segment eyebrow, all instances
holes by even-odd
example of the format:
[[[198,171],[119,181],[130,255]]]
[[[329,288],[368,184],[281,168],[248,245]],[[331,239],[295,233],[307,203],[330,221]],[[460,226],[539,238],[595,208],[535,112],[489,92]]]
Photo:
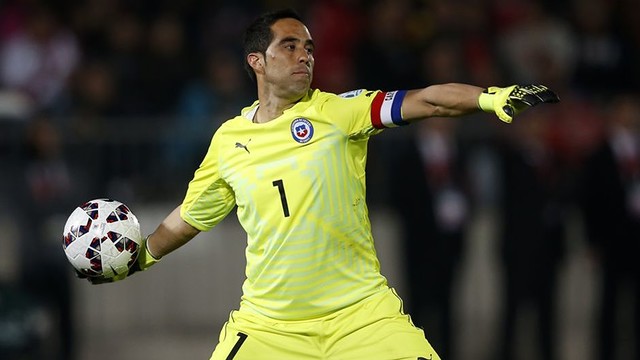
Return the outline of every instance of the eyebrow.
[[[291,37],[286,37],[282,39],[279,43],[281,44],[289,42],[295,42],[297,43],[302,41],[298,38],[290,36]],[[304,44],[305,46],[309,45],[315,48],[315,45],[312,39],[308,39],[304,41]]]

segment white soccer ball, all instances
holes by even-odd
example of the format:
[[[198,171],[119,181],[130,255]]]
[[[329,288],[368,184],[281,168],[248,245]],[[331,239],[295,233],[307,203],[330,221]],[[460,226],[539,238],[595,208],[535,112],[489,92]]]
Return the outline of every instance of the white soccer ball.
[[[118,201],[109,199],[95,199],[82,204],[71,213],[64,227],[62,246],[68,259],[75,269],[86,276],[110,278],[128,271],[129,267],[135,263],[143,242],[139,222],[135,216],[126,205]]]

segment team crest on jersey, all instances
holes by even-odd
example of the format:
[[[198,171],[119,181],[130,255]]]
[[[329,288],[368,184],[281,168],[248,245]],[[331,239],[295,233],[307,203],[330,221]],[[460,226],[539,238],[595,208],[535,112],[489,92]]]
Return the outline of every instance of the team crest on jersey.
[[[291,132],[294,140],[300,143],[307,143],[313,137],[314,129],[312,123],[308,120],[304,118],[297,118],[292,121],[291,126]]]

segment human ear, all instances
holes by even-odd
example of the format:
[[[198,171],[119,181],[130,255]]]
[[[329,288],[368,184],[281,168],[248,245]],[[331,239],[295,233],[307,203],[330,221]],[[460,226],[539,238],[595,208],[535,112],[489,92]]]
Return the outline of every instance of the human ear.
[[[256,73],[257,74],[263,74],[264,72],[264,57],[261,53],[255,52],[247,55],[247,61],[249,65]]]

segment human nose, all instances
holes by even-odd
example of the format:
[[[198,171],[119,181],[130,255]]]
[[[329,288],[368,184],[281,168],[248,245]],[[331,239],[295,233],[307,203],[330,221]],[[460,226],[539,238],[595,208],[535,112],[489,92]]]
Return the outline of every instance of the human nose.
[[[299,54],[298,57],[300,63],[304,63],[306,64],[310,62],[313,58],[313,56],[310,52],[305,49],[302,49]]]

